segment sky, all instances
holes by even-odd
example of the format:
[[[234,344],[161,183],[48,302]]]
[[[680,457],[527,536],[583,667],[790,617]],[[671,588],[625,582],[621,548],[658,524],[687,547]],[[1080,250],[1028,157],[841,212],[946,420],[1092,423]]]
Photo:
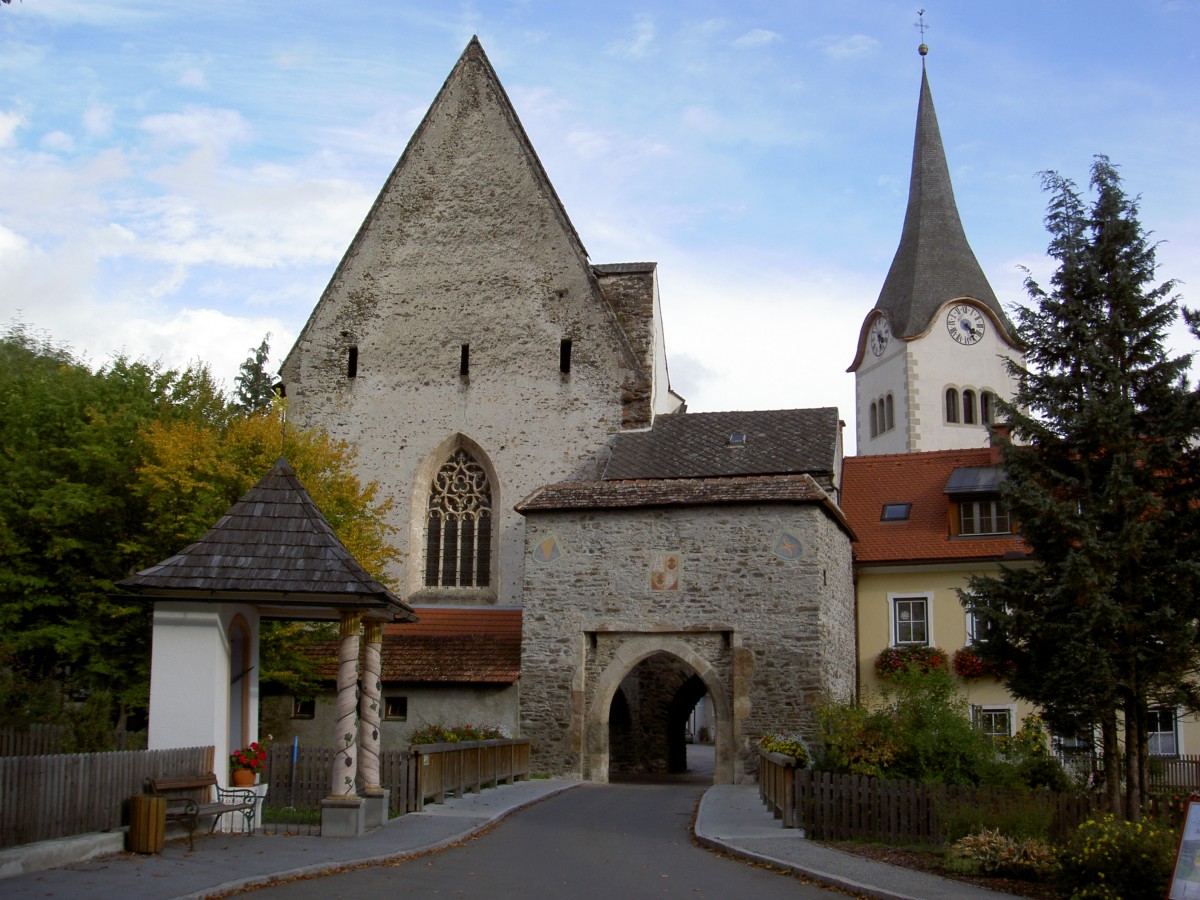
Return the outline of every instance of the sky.
[[[838,406],[853,453],[854,383],[847,370],[898,243],[906,202],[921,71],[918,5],[887,0],[611,0],[605,3],[473,0],[347,0],[324,4],[277,0],[18,0],[0,7],[0,328],[21,324],[100,366],[119,353],[179,368],[200,360],[231,390],[240,364],[268,333],[275,368],[289,350],[385,179],[472,35],[478,35],[593,263],[657,261],[671,384],[693,411]],[[1157,241],[1160,280],[1177,279],[1184,304],[1200,304],[1200,0],[1052,0],[1030,5],[958,0],[924,7],[926,64],[960,212],[969,241],[1003,305],[1025,304],[1025,268],[1044,284],[1050,276],[1041,171],[1056,170],[1085,189],[1093,155],[1109,155]],[[1194,342],[1181,326],[1170,337],[1173,352],[1192,352]]]

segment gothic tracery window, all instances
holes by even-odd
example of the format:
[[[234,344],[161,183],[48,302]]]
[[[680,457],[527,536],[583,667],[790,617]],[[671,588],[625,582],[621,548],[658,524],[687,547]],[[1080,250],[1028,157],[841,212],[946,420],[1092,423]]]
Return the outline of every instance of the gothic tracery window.
[[[464,450],[459,449],[444,463],[433,478],[427,509],[425,583],[427,587],[456,588],[483,588],[490,584],[492,509],[490,484],[484,468]]]

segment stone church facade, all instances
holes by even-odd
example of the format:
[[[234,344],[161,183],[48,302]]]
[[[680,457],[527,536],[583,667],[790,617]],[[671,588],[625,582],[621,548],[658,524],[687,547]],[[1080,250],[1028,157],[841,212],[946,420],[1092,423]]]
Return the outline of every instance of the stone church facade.
[[[752,743],[764,729],[807,730],[815,697],[853,695],[854,627],[849,528],[837,505],[842,429],[835,409],[696,415],[670,390],[654,263],[592,264],[480,44],[473,38],[417,129],[280,370],[291,420],[319,426],[355,447],[360,477],[377,481],[394,503],[392,522],[404,560],[391,575],[397,593],[415,609],[468,610],[482,606],[519,611],[522,627],[520,678],[505,689],[520,697],[514,731],[532,739],[537,771],[603,780],[612,772],[679,769],[684,721],[694,702],[707,694],[715,714],[717,779],[738,781],[753,769]]]

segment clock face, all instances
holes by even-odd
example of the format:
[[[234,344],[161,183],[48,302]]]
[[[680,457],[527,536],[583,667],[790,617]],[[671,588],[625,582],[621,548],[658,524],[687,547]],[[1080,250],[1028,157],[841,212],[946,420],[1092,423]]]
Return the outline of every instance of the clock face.
[[[976,343],[983,337],[985,330],[985,318],[979,310],[969,304],[958,304],[951,308],[947,314],[946,325],[948,332],[955,341],[964,345],[972,345]]]
[[[881,318],[876,319],[871,326],[868,339],[870,348],[873,354],[877,357],[881,356],[885,350],[891,337],[890,327],[886,318]]]

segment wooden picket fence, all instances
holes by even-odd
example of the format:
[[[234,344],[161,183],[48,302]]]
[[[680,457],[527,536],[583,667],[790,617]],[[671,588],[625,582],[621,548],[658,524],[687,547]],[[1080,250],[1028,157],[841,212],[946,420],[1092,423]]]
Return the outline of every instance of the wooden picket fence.
[[[146,778],[214,772],[214,747],[0,757],[0,848],[90,832],[112,831],[128,823],[129,797],[143,792]],[[425,804],[529,777],[530,741],[522,739],[423,745],[411,749],[384,751],[381,755],[381,786],[389,790],[389,817],[420,810]],[[268,761],[262,779],[268,785],[267,802],[271,806],[313,811],[330,792],[334,752],[331,748],[299,747],[294,755],[291,745],[272,745],[268,751]]]
[[[1034,810],[1050,822],[1050,838],[1061,841],[1088,818],[1109,808],[1100,793],[1058,793],[1046,790],[998,789],[899,781],[798,769],[794,770],[795,799],[792,820],[813,839],[868,841],[901,846],[917,844],[940,846],[946,842],[949,822],[986,810],[994,818]],[[1143,813],[1176,825],[1182,816],[1179,796],[1152,796]]]
[[[0,848],[92,832],[111,831],[128,822],[129,797],[143,792],[146,778],[211,772],[213,768],[214,748],[210,746],[162,750],[0,757]]]
[[[49,755],[64,753],[64,743],[71,730],[67,726],[35,723],[21,728],[5,727],[0,729],[0,757]],[[136,732],[114,731],[110,735],[111,745],[114,750],[145,750],[147,737],[145,731]]]
[[[321,801],[331,792],[331,775],[335,752],[333,748],[298,746],[293,753],[293,745],[276,745],[269,746],[267,764],[261,780],[268,785],[267,802],[270,806],[300,810],[319,810]],[[395,817],[417,809],[416,767],[412,765],[409,750],[384,750],[380,755],[381,786],[389,791],[389,817]]]

